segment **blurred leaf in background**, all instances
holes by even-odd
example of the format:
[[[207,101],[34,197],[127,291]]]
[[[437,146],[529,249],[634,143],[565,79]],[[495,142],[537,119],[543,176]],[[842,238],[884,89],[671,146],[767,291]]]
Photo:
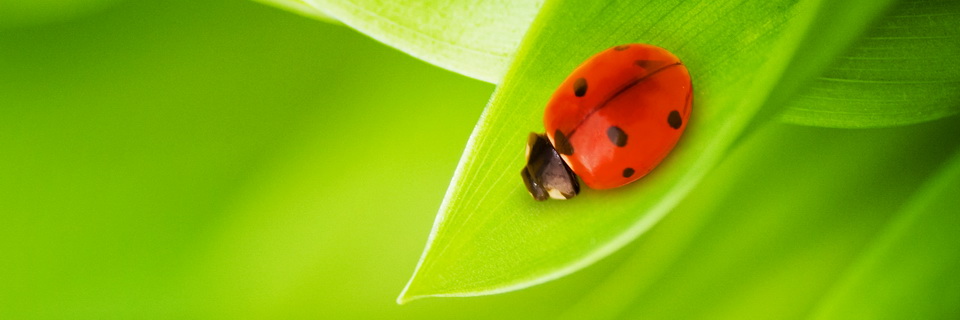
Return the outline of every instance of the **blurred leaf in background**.
[[[830,303],[843,306],[819,315],[825,319],[884,318],[887,313],[893,318],[911,318],[907,314],[940,314],[926,318],[951,318],[957,314],[955,299],[960,292],[960,284],[948,266],[955,265],[960,251],[953,240],[960,229],[955,210],[940,205],[923,214],[930,223],[913,223],[911,232],[931,232],[897,245],[903,260],[876,261],[874,267],[888,269],[891,273],[858,273],[856,266],[877,246],[886,246],[889,230],[902,229],[902,221],[919,214],[909,203],[942,191],[933,191],[923,185],[950,177],[959,155],[959,139],[937,139],[960,135],[960,119],[955,117],[921,125],[878,129],[853,130],[806,127],[774,123],[763,128],[742,143],[685,198],[665,219],[628,249],[633,254],[564,316],[569,319],[647,318],[664,319],[804,319]],[[874,288],[846,289],[844,283],[851,272]],[[959,185],[937,185],[957,192]],[[860,313],[852,310],[885,310],[880,312]],[[870,301],[866,296],[887,298]]]

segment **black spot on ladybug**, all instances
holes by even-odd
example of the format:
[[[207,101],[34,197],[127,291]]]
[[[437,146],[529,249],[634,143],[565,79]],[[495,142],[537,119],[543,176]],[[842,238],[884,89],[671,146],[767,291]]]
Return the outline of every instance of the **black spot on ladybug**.
[[[669,125],[674,129],[678,129],[681,127],[682,123],[682,119],[678,111],[674,110],[670,112],[670,113],[667,120]]]
[[[554,138],[555,146],[554,146],[558,153],[565,155],[572,155],[574,151],[572,146],[566,136],[558,129],[554,134]]]
[[[610,126],[607,131],[607,135],[611,142],[615,145],[619,147],[624,147],[627,142],[627,135],[623,130],[616,126]]]
[[[630,48],[630,45],[621,45],[614,47],[614,50],[618,51],[622,51],[626,50]]]
[[[645,69],[646,71],[651,72],[655,70],[661,69],[663,67],[667,65],[667,63],[663,61],[649,60],[636,60],[635,65],[639,66]]]
[[[583,78],[578,78],[575,82],[573,88],[574,88],[574,92],[577,97],[582,97],[586,94],[587,90],[587,83],[585,79]]]
[[[624,178],[628,178],[632,176],[635,172],[634,169],[628,167],[624,169],[622,175]]]

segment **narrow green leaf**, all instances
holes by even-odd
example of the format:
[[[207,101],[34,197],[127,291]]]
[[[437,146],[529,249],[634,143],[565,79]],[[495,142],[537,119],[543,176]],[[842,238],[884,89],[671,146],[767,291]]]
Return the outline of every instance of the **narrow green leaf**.
[[[805,125],[854,128],[903,125],[937,119],[960,112],[960,58],[960,0],[914,0],[901,2],[851,49],[833,63],[832,67],[805,89],[800,97],[792,100],[782,116],[785,121]],[[818,47],[812,42],[811,49]]]
[[[330,23],[335,23],[338,21],[331,17],[320,9],[307,2],[304,0],[252,0],[254,1],[269,5],[308,17],[318,20]]]
[[[548,2],[533,25],[502,85],[497,90],[475,130],[449,188],[420,263],[398,302],[429,296],[460,296],[488,294],[514,290],[560,277],[595,262],[639,236],[664,216],[725,154],[760,109],[780,93],[780,82],[805,82],[804,76],[785,73],[786,69],[802,69],[807,61],[822,61],[797,56],[839,51],[835,47],[816,52],[802,46],[822,14],[820,1],[669,1],[653,3],[618,1],[607,3],[569,0]],[[542,130],[542,107],[566,74],[587,57],[610,46],[634,42],[650,43],[666,48],[679,56],[691,71],[695,90],[693,114],[684,139],[660,167],[641,181],[619,189],[602,191],[586,190],[579,197],[569,201],[534,202],[526,192],[519,178],[526,134]],[[849,27],[873,22],[873,16],[857,14],[841,17],[835,23]],[[824,46],[849,46],[846,41],[823,43]]]
[[[878,319],[939,319],[956,318],[960,313],[960,286],[956,273],[960,268],[960,198],[956,197],[960,189],[960,153],[957,153],[938,175],[916,194],[914,198],[889,224],[883,232],[879,234],[868,249],[826,296],[813,315],[813,319],[850,319],[855,318]]]
[[[418,58],[446,69],[487,82],[497,83],[501,81],[520,42],[541,6],[542,0],[502,1],[462,0],[455,1],[441,0],[418,1],[406,0],[301,0],[319,8],[344,23],[376,39]]]

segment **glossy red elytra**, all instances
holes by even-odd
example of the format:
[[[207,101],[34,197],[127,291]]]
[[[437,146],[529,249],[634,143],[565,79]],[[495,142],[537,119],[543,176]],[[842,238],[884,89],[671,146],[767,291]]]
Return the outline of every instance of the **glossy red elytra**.
[[[662,48],[645,44],[626,44],[607,49],[590,58],[574,70],[553,94],[546,108],[544,118],[545,134],[531,133],[527,147],[527,163],[521,174],[528,190],[535,199],[568,199],[579,193],[578,175],[587,186],[596,189],[615,188],[637,180],[653,170],[672,150],[685,129],[691,112],[692,96],[692,83],[687,69],[676,56]]]

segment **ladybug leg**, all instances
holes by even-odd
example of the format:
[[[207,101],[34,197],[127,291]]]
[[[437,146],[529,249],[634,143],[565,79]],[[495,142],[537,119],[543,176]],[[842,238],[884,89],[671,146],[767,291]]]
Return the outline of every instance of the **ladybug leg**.
[[[561,199],[569,199],[579,194],[579,185],[577,177],[562,159],[555,149],[544,135],[531,133],[527,147],[527,164],[522,171],[521,175],[530,194],[538,201],[542,201],[548,198]]]

